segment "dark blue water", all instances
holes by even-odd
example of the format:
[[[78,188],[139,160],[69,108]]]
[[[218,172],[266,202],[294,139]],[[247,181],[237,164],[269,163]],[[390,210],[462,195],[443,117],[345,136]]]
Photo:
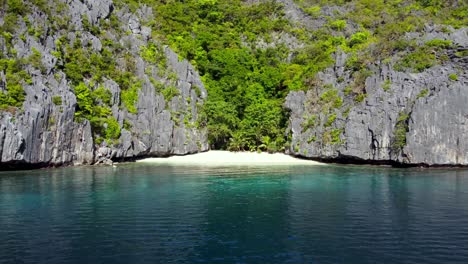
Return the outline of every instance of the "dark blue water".
[[[0,172],[0,263],[464,263],[468,263],[468,170],[406,170],[383,168],[326,166],[322,167],[234,167],[228,168],[175,167],[137,164],[127,164],[116,168],[102,167],[68,168],[25,172]]]

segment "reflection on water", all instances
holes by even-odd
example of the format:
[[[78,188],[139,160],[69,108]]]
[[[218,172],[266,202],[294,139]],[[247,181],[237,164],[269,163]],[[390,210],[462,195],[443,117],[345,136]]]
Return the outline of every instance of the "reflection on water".
[[[159,166],[148,164],[122,164],[116,167],[88,167],[33,171],[0,173],[0,263],[245,263],[468,263],[468,170],[406,170],[372,167],[332,166],[227,167]]]

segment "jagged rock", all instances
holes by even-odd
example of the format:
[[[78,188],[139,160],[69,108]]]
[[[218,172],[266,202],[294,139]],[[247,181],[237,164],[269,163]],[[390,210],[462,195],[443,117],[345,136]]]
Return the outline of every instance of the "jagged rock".
[[[33,47],[41,53],[44,71],[40,71],[31,66],[27,66],[27,71],[32,75],[32,84],[24,86],[26,97],[23,107],[0,110],[0,168],[20,167],[24,164],[35,166],[48,166],[94,164],[112,164],[113,160],[134,159],[139,157],[154,156],[181,155],[208,150],[206,127],[195,127],[199,110],[208,95],[197,72],[186,60],[180,61],[177,54],[167,47],[162,48],[167,61],[165,71],[169,74],[174,71],[175,80],[168,80],[167,76],[160,74],[155,67],[150,73],[149,64],[140,57],[141,46],[146,46],[151,38],[151,28],[140,25],[140,20],[145,21],[152,17],[151,9],[144,6],[133,15],[125,8],[115,11],[111,0],[99,1],[84,1],[74,0],[67,1],[69,21],[76,31],[65,32],[71,44],[79,37],[92,51],[99,52],[104,48],[100,38],[85,30],[82,24],[82,16],[87,15],[90,25],[98,25],[103,20],[109,18],[112,12],[131,33],[119,38],[110,32],[105,32],[107,38],[119,43],[135,60],[135,75],[141,82],[141,88],[138,92],[137,113],[131,113],[121,106],[121,88],[114,80],[104,78],[101,85],[110,91],[112,116],[115,117],[122,129],[120,138],[113,142],[95,142],[92,127],[89,121],[75,119],[77,100],[71,84],[67,79],[65,73],[56,69],[57,58],[51,54],[56,48],[56,42],[60,35],[48,30],[46,23],[41,22],[43,14],[34,10],[28,17],[32,24],[42,23],[48,35],[37,38],[28,35],[23,41],[18,35],[28,29],[24,23],[19,28],[14,45],[18,58],[26,58],[31,55]],[[173,85],[178,89],[179,95],[172,98],[164,98],[161,92],[155,89],[150,77],[166,86]],[[5,91],[5,72],[0,72],[0,91]],[[55,105],[52,98],[60,96],[62,105]],[[6,52],[4,41],[0,36],[0,51]],[[117,67],[125,67],[125,61],[117,60]]]
[[[320,93],[316,90],[292,92],[286,97],[285,106],[290,112],[289,129],[292,139],[289,152],[295,155],[311,158],[334,161],[418,165],[468,165],[468,78],[466,61],[453,59],[441,65],[430,68],[421,73],[409,73],[396,71],[389,64],[381,63],[372,66],[372,75],[366,78],[364,89],[367,95],[363,102],[356,102],[344,93],[344,88],[350,84],[350,79],[344,68],[347,54],[336,52],[334,66],[317,75],[324,84],[330,84],[337,89],[340,97],[344,98],[343,106],[335,111],[336,117],[330,124],[325,124],[330,114],[317,111]],[[466,28],[442,35],[431,31],[426,37],[430,39],[439,38],[451,40],[461,46],[453,49],[466,49],[467,39]],[[316,114],[316,122],[311,125],[306,123]],[[450,77],[451,73],[457,75],[456,81]],[[399,127],[404,130],[399,136]]]
[[[108,17],[112,11],[113,9],[113,4],[112,0],[102,0],[98,1],[90,0],[85,0],[84,3],[87,7],[89,11],[90,16],[92,24],[97,24],[100,19],[104,19]]]
[[[449,165],[468,165],[468,106],[466,105],[468,101],[468,89],[466,79],[465,82],[457,82],[447,86],[442,86],[440,90],[436,89],[430,92],[435,92],[426,98],[419,98],[414,105],[409,124],[409,131],[407,135],[407,142],[404,151],[411,163]]]

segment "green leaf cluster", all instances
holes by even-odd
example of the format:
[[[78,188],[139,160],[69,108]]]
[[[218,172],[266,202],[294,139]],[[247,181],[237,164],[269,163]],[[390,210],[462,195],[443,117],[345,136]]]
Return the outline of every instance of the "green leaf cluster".
[[[0,91],[0,109],[5,109],[9,107],[21,107],[25,99],[25,94],[23,86],[27,84],[32,84],[32,80],[30,75],[26,71],[22,69],[23,67],[24,61],[15,59],[0,59],[0,72],[5,72],[5,78],[6,82],[4,84],[6,88],[6,92]],[[1,85],[1,79],[0,82]]]
[[[61,106],[62,104],[62,97],[60,96],[54,96],[53,98],[52,96],[52,102],[55,104],[53,105]]]
[[[168,85],[170,86],[166,86],[161,92],[163,95],[166,101],[167,102],[168,102],[174,97],[180,95],[180,91],[174,86],[172,85]]]
[[[81,82],[73,88],[77,99],[77,108],[75,113],[75,117],[78,121],[82,119],[86,119],[90,121],[96,141],[99,144],[102,138],[110,142],[119,138],[121,130],[120,126],[116,119],[112,115],[110,107],[111,94],[109,90],[101,86],[93,91],[85,83]]]
[[[127,110],[131,113],[135,114],[138,112],[136,106],[137,101],[138,103],[138,92],[141,88],[141,81],[136,81],[138,80],[134,79],[134,83],[130,84],[128,88],[121,91],[121,99],[122,105],[126,107]]]
[[[398,117],[396,125],[394,131],[394,135],[393,139],[392,146],[393,151],[398,151],[402,149],[406,144],[406,135],[409,130],[409,128],[408,121],[410,116],[408,114],[401,112]]]

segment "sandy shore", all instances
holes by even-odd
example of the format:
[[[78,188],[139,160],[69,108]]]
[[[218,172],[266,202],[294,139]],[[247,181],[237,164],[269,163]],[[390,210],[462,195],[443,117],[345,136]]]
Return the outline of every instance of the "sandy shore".
[[[267,153],[245,152],[214,151],[213,151],[209,151],[207,152],[183,156],[174,156],[166,158],[149,158],[140,160],[136,162],[171,164],[184,164],[210,166],[231,165],[307,165],[323,165],[323,163],[307,160],[298,159],[284,154],[279,153],[271,154]]]

